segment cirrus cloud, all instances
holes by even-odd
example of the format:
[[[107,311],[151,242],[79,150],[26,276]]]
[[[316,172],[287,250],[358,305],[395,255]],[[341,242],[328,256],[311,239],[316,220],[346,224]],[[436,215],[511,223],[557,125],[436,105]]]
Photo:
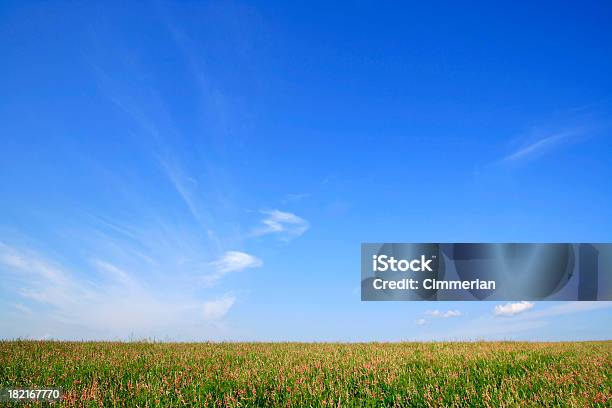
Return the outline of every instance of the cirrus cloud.
[[[282,240],[288,240],[300,236],[309,229],[309,222],[293,213],[276,210],[265,210],[260,212],[266,216],[261,222],[263,225],[253,230],[251,235],[256,237],[271,234],[278,234]]]
[[[236,272],[251,268],[255,268],[263,266],[262,260],[254,256],[244,252],[238,251],[227,251],[218,259],[208,264],[212,267],[212,271],[209,275],[205,276],[205,282],[210,285],[214,284],[226,274],[232,272]]]
[[[444,312],[437,310],[430,311],[432,310],[426,312],[427,315],[432,317],[447,318],[458,317],[462,315],[460,311],[456,310],[449,310]]]
[[[218,320],[222,318],[227,314],[229,310],[233,305],[236,299],[234,296],[225,296],[218,299],[208,301],[204,303],[204,309],[203,313],[206,320]]]

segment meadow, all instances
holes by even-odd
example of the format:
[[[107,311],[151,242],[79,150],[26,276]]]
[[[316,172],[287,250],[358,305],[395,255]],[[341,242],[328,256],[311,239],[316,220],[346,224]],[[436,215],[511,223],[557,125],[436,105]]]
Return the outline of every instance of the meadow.
[[[52,406],[132,407],[213,406],[241,407],[258,406],[328,407],[351,406],[423,407],[446,406],[502,407],[507,406],[612,406],[612,342],[540,343],[496,342],[420,343],[370,343],[348,344],[326,343],[205,343],[0,341],[0,387],[61,387],[65,392],[63,401]]]

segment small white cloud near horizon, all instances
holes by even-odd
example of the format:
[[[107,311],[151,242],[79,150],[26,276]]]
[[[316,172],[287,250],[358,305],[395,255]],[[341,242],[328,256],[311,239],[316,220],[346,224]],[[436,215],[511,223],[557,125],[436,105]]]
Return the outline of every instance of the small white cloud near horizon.
[[[542,310],[535,311],[526,316],[532,319],[547,317],[552,317],[563,316],[569,314],[579,313],[608,308],[612,308],[612,302],[608,301],[570,301],[555,305]]]
[[[279,234],[281,239],[288,240],[300,236],[309,229],[309,223],[304,219],[292,213],[275,209],[261,211],[261,213],[267,216],[260,222],[264,225],[252,231],[252,236],[261,236],[271,234]]]
[[[534,302],[522,301],[521,302],[507,303],[503,305],[499,305],[495,306],[494,311],[495,316],[508,317],[514,316],[525,312],[533,308],[535,304]]]
[[[434,318],[440,318],[444,319],[462,316],[462,313],[458,310],[449,310],[445,311],[435,310],[429,310],[425,312],[425,315]],[[415,323],[420,326],[427,324],[427,319],[424,318],[420,318],[416,320],[415,319]]]
[[[426,312],[427,315],[432,317],[447,318],[458,317],[462,315],[461,311],[455,310],[449,310],[445,312],[444,312],[437,310],[430,310]]]
[[[233,296],[225,296],[218,299],[208,301],[204,303],[203,311],[204,319],[207,320],[218,320],[224,317],[228,312],[235,302],[236,298]]]

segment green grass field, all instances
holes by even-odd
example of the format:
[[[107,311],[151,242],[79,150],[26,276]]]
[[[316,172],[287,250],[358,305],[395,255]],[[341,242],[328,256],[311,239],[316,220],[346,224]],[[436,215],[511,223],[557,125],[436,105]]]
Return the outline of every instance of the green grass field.
[[[5,341],[0,343],[0,387],[60,387],[65,390],[64,406],[231,406],[476,406],[612,406],[612,342],[550,343],[485,342],[479,343],[370,343],[364,344],[240,343],[116,343]]]

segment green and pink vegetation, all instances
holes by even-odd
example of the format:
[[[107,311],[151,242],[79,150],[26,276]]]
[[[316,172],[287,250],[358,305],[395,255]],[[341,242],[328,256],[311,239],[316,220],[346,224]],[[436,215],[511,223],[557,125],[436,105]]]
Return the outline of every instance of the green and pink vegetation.
[[[136,407],[205,406],[245,407],[252,406],[334,407],[343,406],[483,406],[612,406],[612,342],[546,343],[486,342],[440,343],[365,343],[359,344],[307,343],[145,343],[0,341],[0,387],[60,387],[66,391],[61,406],[132,406]]]

